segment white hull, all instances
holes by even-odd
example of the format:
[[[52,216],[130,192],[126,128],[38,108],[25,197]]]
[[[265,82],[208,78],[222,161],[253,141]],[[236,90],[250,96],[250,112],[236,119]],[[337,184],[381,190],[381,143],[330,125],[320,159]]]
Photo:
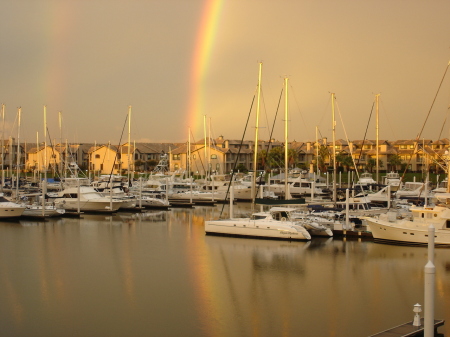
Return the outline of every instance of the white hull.
[[[210,234],[234,236],[255,237],[260,238],[294,240],[308,240],[312,238],[307,231],[300,226],[294,225],[290,222],[286,222],[275,224],[262,223],[248,218],[240,218],[236,219],[230,219],[205,221],[205,230],[206,234]]]
[[[86,201],[80,201],[79,206],[81,212],[113,212],[118,210],[122,206],[122,202],[118,201],[112,201],[112,204],[110,201],[100,201],[88,200]],[[58,199],[59,206],[66,210],[71,211],[78,211],[78,204],[77,199]],[[113,205],[111,209],[111,204]]]
[[[44,210],[44,215],[42,210],[42,206],[34,206],[30,207],[27,207],[25,211],[23,212],[22,216],[27,217],[43,217],[41,216],[48,217],[54,217],[63,215],[66,212],[62,209],[56,209],[52,207],[46,208]]]
[[[23,213],[25,209],[25,207],[0,207],[0,218],[11,218],[20,217]]]
[[[367,223],[369,226],[375,240],[382,241],[387,241],[398,242],[408,244],[413,244],[424,245],[428,244],[428,225],[424,224],[419,224],[414,227],[412,226],[413,222],[406,220],[400,220],[392,223],[384,220],[370,218],[366,218]],[[450,245],[450,228],[448,229],[435,229],[435,245]]]

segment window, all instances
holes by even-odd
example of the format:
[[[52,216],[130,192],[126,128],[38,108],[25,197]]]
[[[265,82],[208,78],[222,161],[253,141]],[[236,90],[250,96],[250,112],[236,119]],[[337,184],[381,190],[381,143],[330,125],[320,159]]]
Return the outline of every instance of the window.
[[[173,160],[180,160],[180,155],[178,154],[173,154]]]
[[[400,149],[407,149],[407,145],[400,145]]]
[[[95,154],[95,158],[98,159],[100,158],[100,155],[99,154]]]
[[[192,157],[195,161],[196,158],[196,154],[193,154]]]
[[[211,157],[211,159],[217,159],[217,155],[216,154],[212,154]]]

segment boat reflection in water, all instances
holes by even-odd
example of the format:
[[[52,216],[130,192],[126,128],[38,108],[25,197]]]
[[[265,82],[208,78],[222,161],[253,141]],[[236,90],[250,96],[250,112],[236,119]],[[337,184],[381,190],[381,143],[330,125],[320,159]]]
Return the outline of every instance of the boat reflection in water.
[[[427,258],[427,248],[384,245],[368,241],[344,240],[333,238],[314,238],[310,241],[284,241],[205,236],[203,221],[220,215],[221,206],[203,207],[137,214],[123,213],[112,215],[83,215],[83,219],[65,218],[45,221],[0,223],[0,299],[0,322],[4,336],[177,336],[366,336],[412,320],[414,303],[423,303],[423,271]],[[450,320],[450,257],[447,249],[436,249],[436,318]],[[236,204],[235,214],[245,215],[251,213],[249,204]],[[448,334],[450,330],[444,326],[439,332]]]

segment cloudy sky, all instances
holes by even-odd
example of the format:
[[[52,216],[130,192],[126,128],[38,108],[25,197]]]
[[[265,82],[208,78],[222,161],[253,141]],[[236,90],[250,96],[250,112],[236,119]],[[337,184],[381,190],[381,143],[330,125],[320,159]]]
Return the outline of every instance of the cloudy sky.
[[[336,94],[337,138],[362,139],[368,126],[367,138],[375,139],[375,95],[379,94],[380,139],[409,139],[417,137],[427,119],[421,138],[449,137],[450,122],[444,126],[450,101],[450,74],[444,75],[450,59],[450,2],[446,0],[338,0],[21,0],[0,0],[1,19],[0,24],[0,101],[6,105],[5,137],[18,137],[17,116],[21,106],[20,139],[33,142],[44,134],[44,105],[46,105],[49,134],[53,139],[63,138],[71,142],[124,142],[128,136],[127,113],[131,105],[131,139],[136,141],[163,142],[185,142],[191,130],[192,141],[203,138],[205,120],[207,133],[236,140],[242,137],[257,85],[258,63],[262,62],[262,92],[260,114],[260,138],[267,139],[275,119],[274,139],[282,140],[284,136],[284,100],[278,105],[285,76],[288,80],[289,140],[306,141],[315,139],[317,126],[321,136],[331,137],[331,92]],[[256,107],[254,103],[245,139],[254,139]],[[63,117],[62,128],[57,124],[60,110]],[[439,93],[432,109],[432,105],[439,88]]]

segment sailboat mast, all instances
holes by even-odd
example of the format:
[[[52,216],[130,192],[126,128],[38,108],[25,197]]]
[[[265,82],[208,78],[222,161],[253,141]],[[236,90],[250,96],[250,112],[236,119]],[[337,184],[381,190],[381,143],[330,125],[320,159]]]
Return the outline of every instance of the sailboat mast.
[[[60,173],[62,173],[63,169],[63,163],[61,159],[62,159],[62,125],[62,113],[60,110],[58,113],[59,126],[60,132],[59,151],[60,149],[60,160],[59,165],[60,169]],[[67,154],[66,152],[66,156],[67,158]],[[62,176],[64,176],[63,174]]]
[[[319,151],[318,134],[318,126],[316,126],[316,172],[318,176],[319,174]]]
[[[191,166],[190,168],[191,162],[190,163],[191,157],[191,148],[190,150],[191,138],[190,140],[191,132],[189,127],[188,132],[188,138],[187,155],[187,164],[186,166],[188,170],[188,177],[190,180],[191,176]],[[166,189],[166,193],[168,192]]]
[[[211,118],[209,118],[208,127],[208,159],[210,163],[211,153]],[[208,171],[211,175],[211,171],[212,169],[211,164],[209,164],[208,167]]]
[[[336,197],[336,167],[337,169],[336,160],[336,154],[335,133],[336,129],[335,112],[334,99],[335,101],[335,94],[333,93],[331,94],[332,114],[332,130],[333,150],[333,202],[336,202],[337,198]]]
[[[5,115],[5,104],[2,104],[2,129],[1,148],[1,190],[3,193],[3,188],[5,179],[4,172],[4,135]]]
[[[17,150],[17,164],[16,190],[16,197],[18,200],[19,194],[19,188],[20,170],[20,164],[21,158],[20,160],[21,155],[20,150],[20,136],[21,116],[21,107],[19,107],[18,110],[18,123]]]
[[[379,96],[381,95],[377,94],[376,97],[376,181],[378,185],[379,179]]]
[[[288,145],[289,147],[288,140],[288,78],[285,78],[285,130],[285,200],[289,200],[288,185]]]
[[[131,134],[131,104],[128,108],[128,151],[127,155],[128,161],[128,185],[130,185],[131,175],[131,163],[130,156],[131,138],[130,140]]]
[[[257,106],[256,117],[255,134],[254,155],[253,164],[253,168],[254,174],[253,172],[252,193],[252,205],[254,205],[256,197],[256,185],[257,165],[258,145],[259,123],[260,102],[261,88],[261,78],[262,68],[262,64],[260,61],[259,66],[258,84],[257,89]]]
[[[207,178],[210,174],[209,170],[210,162],[210,157],[209,159],[207,155],[207,151],[206,126],[206,115],[204,115],[203,123],[204,135],[204,149],[205,165],[207,165],[207,167],[205,169],[205,178]]]
[[[47,125],[46,114],[47,114],[46,110],[46,106],[44,104],[44,178],[46,181],[47,177],[47,167],[48,169],[47,162]]]

